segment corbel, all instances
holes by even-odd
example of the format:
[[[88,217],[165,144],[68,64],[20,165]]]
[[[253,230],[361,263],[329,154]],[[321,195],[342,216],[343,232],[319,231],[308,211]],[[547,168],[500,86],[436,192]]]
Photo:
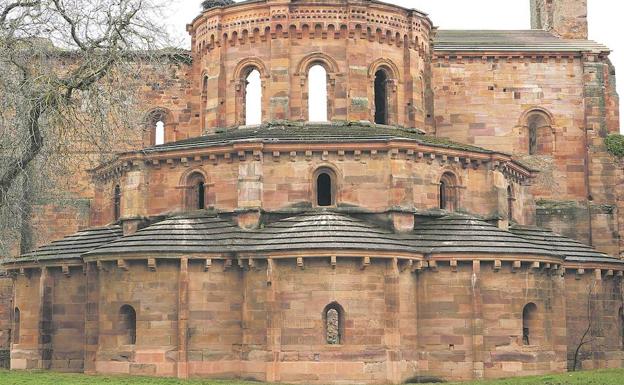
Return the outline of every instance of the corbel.
[[[70,277],[70,269],[68,265],[66,264],[62,264],[61,269],[62,267],[62,272],[66,277]]]
[[[184,167],[188,167],[188,158],[186,157],[181,157],[180,162]]]
[[[305,268],[304,265],[304,261],[303,257],[297,257],[297,267],[298,267],[303,270]]]
[[[522,265],[522,262],[520,261],[514,261],[512,267],[512,273],[516,273],[517,272],[521,269]]]
[[[428,261],[428,267],[433,271],[437,271],[438,265],[437,266],[437,261],[433,260],[429,260],[431,261]]]
[[[608,270],[606,274],[607,277],[613,277],[614,275],[614,270]]]
[[[105,271],[103,262],[98,260],[97,262],[96,260],[96,266],[99,271]]]
[[[25,276],[25,268],[21,267],[19,269],[19,275],[21,276]]]
[[[415,160],[416,161],[418,162],[423,160],[424,158],[424,154],[423,152],[419,152],[418,151],[417,156]]]
[[[290,161],[292,162],[296,162],[297,154],[297,152],[295,151],[291,151],[290,154]]]
[[[256,268],[256,264],[253,258],[249,258],[248,261],[248,266],[250,270],[252,270]]]
[[[427,160],[427,164],[431,165],[433,162],[434,160],[435,162],[436,157],[435,153],[430,153]]]
[[[243,162],[244,160],[245,162],[246,154],[245,156],[245,152],[244,150],[240,150],[239,152],[238,150],[237,156],[238,154],[239,161]]]
[[[455,259],[451,259],[450,262],[450,268],[452,272],[457,272],[458,270],[458,261]]]
[[[232,267],[232,259],[228,258],[229,259],[225,259],[224,264],[224,270],[226,270]]]
[[[239,268],[244,269],[245,267],[244,261],[242,259],[238,259],[237,261]]]
[[[378,151],[376,150],[371,150],[371,157],[372,159],[376,159],[377,157]]]
[[[370,266],[371,260],[370,262],[370,257],[367,256],[362,258],[361,269],[363,270]]]
[[[394,148],[390,150],[390,158],[394,160],[397,159],[399,154],[399,150],[395,148]]]
[[[148,258],[147,261],[147,266],[149,271],[155,272],[157,269],[157,263],[155,258]]]
[[[338,160],[340,161],[344,161],[345,159],[345,151],[343,150],[339,150],[338,153]]]
[[[209,156],[209,160],[213,163],[212,164],[216,166],[218,164],[218,160],[216,155],[214,154],[210,154]]]
[[[585,274],[585,269],[579,268],[578,270],[577,268],[576,278],[577,280],[582,278],[581,277]]]
[[[159,167],[160,169],[160,160],[158,159],[153,159],[151,162],[153,167],[158,169]]]
[[[255,161],[260,161],[262,158],[262,151],[258,150],[254,150],[253,152],[253,156]]]
[[[202,157],[198,155],[197,155],[195,156],[194,156],[193,160],[198,163],[202,162]]]
[[[448,156],[445,154],[444,153],[441,157],[441,159],[440,163],[442,164],[446,164],[448,161]]]
[[[412,260],[408,260],[402,265],[401,270],[403,272],[409,269],[410,271],[413,269],[414,261]]]
[[[280,155],[281,155],[279,151],[273,151],[272,155],[274,163],[275,162],[279,162],[280,160]]]
[[[337,263],[337,257],[334,255],[330,257],[330,264],[333,270],[334,268],[335,270]]]
[[[329,156],[329,152],[326,150],[325,149],[322,153],[321,159],[324,161],[327,161]]]
[[[175,166],[174,160],[170,158],[168,159],[166,159],[166,161],[167,165],[171,168],[174,168]]]
[[[212,260],[211,258],[207,258],[205,261],[204,267],[204,271],[206,272],[209,271],[212,266]]]
[[[497,272],[501,270],[502,266],[502,261],[500,260],[495,260],[494,262],[494,266],[493,268],[495,272]]]
[[[224,154],[224,159],[227,161],[225,162],[231,163],[233,160],[230,153],[229,152]]]
[[[601,281],[602,279],[602,270],[600,269],[595,269],[594,272],[595,280],[597,281]]]
[[[127,265],[125,260],[121,259],[118,259],[117,262],[117,267],[122,270],[127,271],[128,271],[128,265]]]
[[[412,160],[414,159],[414,155],[415,153],[413,149],[408,149],[406,153],[407,158],[408,160]]]
[[[412,273],[416,273],[422,271],[424,267],[424,262],[421,260],[417,260],[412,266]]]
[[[308,162],[312,160],[312,151],[310,150],[306,150],[305,153],[305,158],[307,162],[308,160]]]
[[[354,158],[356,161],[360,161],[361,157],[361,150],[355,150],[354,153]]]
[[[534,262],[532,262],[531,267],[531,272],[533,273],[540,268],[540,262],[536,261]]]

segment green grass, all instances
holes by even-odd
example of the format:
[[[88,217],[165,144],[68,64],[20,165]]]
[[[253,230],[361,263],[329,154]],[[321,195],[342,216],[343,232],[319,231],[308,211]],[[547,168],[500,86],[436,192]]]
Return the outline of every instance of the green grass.
[[[12,371],[0,370],[0,385],[149,385],[258,385],[258,382],[248,382],[236,380],[229,381],[221,380],[193,380],[185,381],[173,379],[137,377],[107,376],[89,376],[78,374],[64,374],[47,372],[27,371]],[[481,381],[462,383],[462,385],[579,385],[624,385],[624,370],[606,370],[570,373],[535,377],[528,377],[489,381]]]

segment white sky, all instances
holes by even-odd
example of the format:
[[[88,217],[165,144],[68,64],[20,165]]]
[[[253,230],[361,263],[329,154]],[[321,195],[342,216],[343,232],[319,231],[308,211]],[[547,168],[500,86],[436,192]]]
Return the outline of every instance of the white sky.
[[[435,25],[445,29],[530,29],[530,9],[529,0],[386,0],[386,2],[417,9],[427,13]],[[615,65],[619,75],[618,90],[624,100],[624,45],[622,19],[624,12],[624,2],[611,0],[588,0],[589,33],[591,39],[604,44],[612,49],[611,59]],[[190,48],[190,41],[186,32],[186,24],[199,14],[201,0],[184,0],[175,2],[170,7],[167,21],[175,35],[184,39],[186,47]],[[621,124],[624,132],[624,124]]]

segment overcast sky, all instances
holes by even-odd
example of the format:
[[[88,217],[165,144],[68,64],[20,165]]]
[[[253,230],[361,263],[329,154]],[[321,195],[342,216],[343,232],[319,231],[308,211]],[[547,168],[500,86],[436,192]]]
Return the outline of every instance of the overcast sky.
[[[530,11],[529,0],[387,0],[386,2],[417,9],[427,13],[435,25],[445,29],[530,29]],[[624,31],[622,17],[624,9],[624,2],[616,0],[588,0],[589,10],[589,30],[590,38],[606,45],[613,50],[611,58],[615,65],[619,75],[618,90],[624,100],[624,74],[624,49]],[[186,48],[190,48],[190,42],[187,38],[186,24],[199,14],[201,0],[185,0],[173,2],[169,13],[168,22],[176,35],[186,42]]]

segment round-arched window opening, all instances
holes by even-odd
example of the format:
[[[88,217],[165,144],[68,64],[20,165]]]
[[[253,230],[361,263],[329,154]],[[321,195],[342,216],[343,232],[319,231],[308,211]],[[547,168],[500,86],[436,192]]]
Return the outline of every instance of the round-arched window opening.
[[[328,86],[327,71],[323,65],[316,64],[309,68],[308,77],[308,111],[309,115],[308,120],[312,122],[324,122],[328,121]]]
[[[384,125],[388,124],[388,73],[383,69],[379,69],[375,74],[374,94],[375,106],[375,123]]]
[[[334,202],[332,183],[332,177],[326,172],[321,172],[317,178],[317,205],[322,207],[333,206]]]
[[[324,308],[322,316],[324,324],[324,335],[325,343],[331,345],[337,345],[344,344],[345,325],[345,317],[344,310],[340,304],[336,302],[332,302]]]
[[[442,176],[439,183],[439,208],[443,210],[456,211],[458,207],[458,201],[457,192],[458,188],[457,177],[453,174],[449,172],[445,172]]]
[[[121,341],[119,342],[123,345],[132,345],[136,344],[136,312],[132,306],[128,305],[124,305],[120,308],[119,315],[119,324]]]
[[[523,309],[522,318],[523,316],[522,341],[523,345],[535,345],[538,339],[537,337],[539,332],[538,327],[537,310],[537,306],[533,303],[528,303]]]
[[[186,180],[186,201],[185,205],[187,210],[202,210],[206,208],[206,182],[204,177],[201,173],[197,172],[193,172]]]
[[[20,311],[18,307],[17,306],[14,310],[14,318],[13,323],[14,321],[13,335],[12,339],[14,344],[19,344],[20,342],[20,336],[21,316]]]
[[[262,123],[262,92],[261,77],[260,73],[257,69],[253,68],[249,73],[245,79],[245,125],[258,125]]]

